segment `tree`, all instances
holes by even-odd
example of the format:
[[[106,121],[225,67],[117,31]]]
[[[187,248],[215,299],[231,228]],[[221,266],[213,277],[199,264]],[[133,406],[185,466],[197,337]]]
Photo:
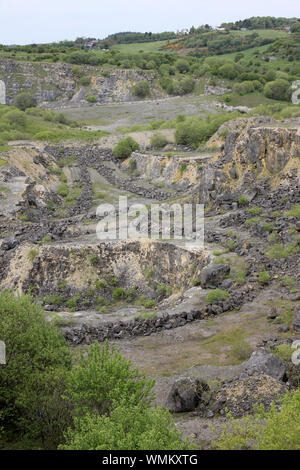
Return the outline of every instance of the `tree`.
[[[21,110],[24,111],[28,108],[35,107],[36,105],[36,101],[34,97],[31,93],[27,91],[23,91],[16,96],[14,100],[14,106],[15,106]]]
[[[140,404],[134,405],[122,400],[121,404],[114,409],[109,416],[86,415],[82,418],[75,418],[75,430],[69,429],[66,435],[66,444],[58,447],[63,450],[186,450],[191,448],[186,440],[184,441],[180,432],[177,430],[172,417],[168,410],[157,408],[151,409]]]
[[[133,139],[130,136],[119,141],[117,145],[114,147],[113,151],[113,155],[117,157],[118,158],[122,158],[124,159],[130,156],[133,151],[139,150],[139,146],[137,142]]]
[[[189,71],[190,67],[189,63],[184,59],[179,59],[178,61],[177,59],[176,65],[175,63],[177,70],[181,73],[185,73]]]
[[[138,97],[143,98],[144,98],[150,94],[150,90],[149,83],[146,81],[140,81],[136,83],[132,89],[133,94]]]
[[[53,398],[55,389],[62,388],[57,385],[63,381],[65,373],[71,366],[71,358],[68,346],[60,331],[45,320],[45,315],[41,307],[33,302],[33,298],[27,294],[16,297],[11,291],[5,291],[0,294],[0,328],[1,340],[6,344],[6,365],[0,366],[0,423],[35,436],[46,432],[44,428],[47,404]],[[52,412],[52,418],[60,412],[56,410],[56,414]],[[56,409],[56,404],[52,407]]]
[[[101,348],[96,341],[89,349],[86,357],[82,354],[79,364],[73,368],[68,377],[66,391],[66,395],[72,402],[77,413],[81,415],[88,413],[110,414],[115,407],[123,399],[128,403],[141,404],[145,406],[150,403],[153,397],[151,391],[154,385],[153,381],[147,380],[145,376],[139,372],[137,368],[132,368],[131,362],[125,359],[114,346],[111,346],[107,341]]]
[[[300,33],[300,22],[296,22],[292,24],[290,29],[291,33]]]
[[[271,98],[277,100],[287,100],[289,97],[289,93],[290,85],[288,81],[283,79],[278,79],[267,83],[264,88],[264,92],[266,97]]]

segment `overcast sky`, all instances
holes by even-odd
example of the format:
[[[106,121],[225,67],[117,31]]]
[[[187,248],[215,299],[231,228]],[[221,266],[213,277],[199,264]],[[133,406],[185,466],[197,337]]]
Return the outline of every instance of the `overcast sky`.
[[[103,38],[112,33],[123,31],[150,31],[154,32],[171,31],[207,23],[213,25],[217,25],[223,21],[234,21],[253,16],[271,16],[300,17],[300,0],[251,0],[247,2],[240,0],[50,0],[0,0],[0,44],[23,44],[49,42],[67,39],[74,39],[81,36]]]

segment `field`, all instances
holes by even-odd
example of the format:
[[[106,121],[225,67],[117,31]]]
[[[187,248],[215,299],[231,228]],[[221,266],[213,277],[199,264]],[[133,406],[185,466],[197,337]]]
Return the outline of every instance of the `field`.
[[[159,52],[162,46],[163,46],[169,41],[155,41],[153,42],[143,43],[123,44],[119,44],[114,46],[113,49],[120,51],[121,53],[130,54],[135,54],[141,52],[139,51],[148,52]]]

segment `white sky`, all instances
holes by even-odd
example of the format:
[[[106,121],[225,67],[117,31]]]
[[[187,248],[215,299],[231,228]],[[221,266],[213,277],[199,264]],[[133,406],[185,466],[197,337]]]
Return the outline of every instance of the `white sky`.
[[[240,0],[75,0],[0,0],[0,44],[23,44],[49,42],[67,39],[74,39],[81,36],[103,38],[109,34],[122,31],[159,32],[167,30],[171,31],[207,23],[213,25],[217,25],[224,21],[234,21],[253,16],[267,16],[300,17],[300,0],[252,0],[248,2]]]

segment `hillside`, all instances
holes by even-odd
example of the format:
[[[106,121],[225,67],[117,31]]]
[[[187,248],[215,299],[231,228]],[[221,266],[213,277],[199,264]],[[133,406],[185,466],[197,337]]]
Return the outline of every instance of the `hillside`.
[[[225,29],[213,30],[208,24],[182,33],[116,33],[99,42],[93,38],[40,45],[0,47],[0,449],[55,449],[113,451],[150,449],[192,451],[224,449],[299,449],[299,382],[300,298],[300,109],[299,105],[300,69],[298,19],[292,18],[255,17],[220,25]],[[2,341],[6,344],[7,364],[2,363]]]

